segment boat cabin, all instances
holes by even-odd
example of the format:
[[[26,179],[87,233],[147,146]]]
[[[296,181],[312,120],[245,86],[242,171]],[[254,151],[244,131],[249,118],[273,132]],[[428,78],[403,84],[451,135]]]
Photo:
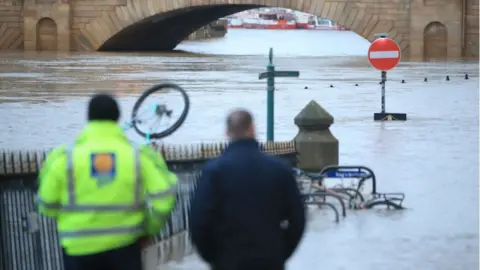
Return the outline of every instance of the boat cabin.
[[[291,21],[296,19],[294,14],[288,13],[260,13],[259,16],[259,18],[264,20],[283,21]]]

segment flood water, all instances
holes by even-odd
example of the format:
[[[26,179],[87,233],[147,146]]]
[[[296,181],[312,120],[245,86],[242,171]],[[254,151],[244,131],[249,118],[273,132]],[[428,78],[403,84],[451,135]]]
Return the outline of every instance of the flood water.
[[[321,269],[406,269],[471,270],[478,269],[479,175],[478,115],[479,99],[478,62],[403,63],[388,74],[386,106],[388,112],[407,112],[409,120],[405,122],[374,123],[372,113],[380,111],[380,74],[369,66],[366,56],[369,43],[351,32],[231,30],[224,39],[183,43],[177,48],[197,53],[157,54],[120,54],[108,53],[78,54],[0,53],[0,148],[15,149],[30,149],[47,148],[69,141],[84,126],[86,115],[85,110],[89,95],[97,91],[109,91],[119,96],[124,112],[122,120],[127,120],[132,106],[141,91],[152,84],[169,81],[178,83],[188,91],[191,101],[191,111],[183,128],[164,141],[171,143],[194,143],[224,140],[224,116],[233,107],[247,107],[256,117],[259,139],[265,140],[266,104],[265,81],[258,80],[258,74],[266,69],[268,48],[273,45],[277,70],[299,70],[300,78],[277,78],[275,98],[275,140],[291,140],[298,131],[292,120],[311,99],[317,101],[336,118],[330,130],[340,141],[341,164],[364,164],[376,172],[379,192],[406,192],[405,211],[349,211],[345,220],[336,225],[325,210],[313,210],[306,234],[299,248],[287,265],[290,270]],[[192,256],[179,263],[173,263],[161,269],[206,269],[197,257]],[[464,80],[464,73],[470,74],[470,80]],[[131,132],[132,139],[140,139]]]

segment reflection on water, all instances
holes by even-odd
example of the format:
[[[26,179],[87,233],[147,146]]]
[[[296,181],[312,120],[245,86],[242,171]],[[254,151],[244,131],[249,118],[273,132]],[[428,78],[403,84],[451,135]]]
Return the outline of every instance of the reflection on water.
[[[1,133],[0,148],[45,148],[69,141],[84,126],[87,95],[99,91],[108,91],[117,94],[124,111],[122,120],[127,120],[132,106],[141,91],[155,83],[171,81],[181,84],[190,93],[191,111],[184,126],[165,141],[172,143],[195,143],[224,139],[224,115],[233,107],[246,107],[255,114],[260,140],[265,138],[266,99],[265,82],[258,80],[258,74],[266,69],[268,47],[275,46],[275,63],[279,70],[300,70],[300,78],[281,78],[277,80],[275,123],[277,140],[290,140],[298,131],[292,119],[312,98],[323,105],[336,119],[330,130],[340,140],[341,164],[364,164],[376,171],[379,192],[405,192],[407,211],[391,213],[372,211],[349,212],[347,218],[337,225],[332,223],[331,216],[314,215],[300,248],[289,263],[289,269],[316,269],[320,265],[326,269],[428,269],[463,270],[478,269],[478,63],[457,62],[443,63],[403,63],[388,74],[386,107],[387,111],[408,113],[409,121],[401,123],[374,123],[372,113],[380,110],[380,74],[369,66],[366,56],[367,42],[349,32],[232,30],[223,40],[180,44],[179,49],[221,55],[173,54],[92,54],[56,55],[40,54],[3,54],[0,63],[0,121]],[[200,269],[198,259],[192,257],[179,264],[171,264],[169,269]],[[470,74],[470,80],[463,80],[464,73]],[[449,74],[451,81],[444,80]],[[132,138],[140,139],[130,132]]]

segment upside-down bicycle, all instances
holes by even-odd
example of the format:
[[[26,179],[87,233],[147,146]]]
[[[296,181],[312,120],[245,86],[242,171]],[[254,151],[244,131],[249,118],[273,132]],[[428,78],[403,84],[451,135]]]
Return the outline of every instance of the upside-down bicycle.
[[[190,102],[189,97],[185,90],[178,85],[171,83],[164,83],[155,85],[145,90],[136,101],[133,107],[130,120],[125,123],[123,129],[126,131],[133,128],[135,132],[145,139],[145,144],[153,143],[152,140],[161,139],[167,137],[177,131],[185,121],[190,108]],[[168,104],[174,103],[176,106],[180,105],[176,102],[172,102],[171,97],[176,95],[179,95],[181,103],[183,101],[183,109],[179,111],[168,107],[165,98],[169,97]],[[170,124],[166,128],[162,129],[153,128],[165,118],[171,119],[176,117],[177,119]],[[145,237],[140,240],[142,247],[146,247],[152,244],[153,238],[151,239]],[[157,100],[147,103],[147,99],[158,93],[161,94]],[[150,127],[146,128],[142,126],[152,120],[155,122]],[[160,240],[162,236],[155,236],[156,241]],[[172,228],[168,224],[166,228]]]
[[[131,119],[125,123],[123,129],[126,131],[132,128],[142,137],[145,139],[145,143],[149,144],[152,140],[165,138],[175,132],[185,121],[190,108],[190,102],[189,97],[185,90],[178,85],[171,83],[164,83],[155,85],[145,90],[140,96],[135,103],[131,115]],[[158,98],[161,100],[167,98],[169,99],[168,104],[175,103],[170,100],[174,95],[179,95],[181,101],[184,105],[181,111],[174,110],[167,106],[167,101],[158,101],[145,104],[147,99],[158,93],[162,95]],[[153,128],[158,124],[162,122],[165,118],[171,119],[174,118],[178,118],[166,127],[167,128],[161,129]],[[143,125],[153,120],[153,124],[148,129]],[[147,105],[145,109],[143,105]]]

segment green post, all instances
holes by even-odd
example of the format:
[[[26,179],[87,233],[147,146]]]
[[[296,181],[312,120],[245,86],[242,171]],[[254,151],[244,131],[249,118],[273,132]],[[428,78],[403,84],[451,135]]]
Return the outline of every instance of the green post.
[[[275,81],[274,77],[275,68],[273,64],[273,50],[274,49],[270,48],[269,53],[269,62],[267,66],[268,77],[267,78],[267,141],[274,141],[274,99]]]
[[[274,49],[270,48],[269,55],[269,62],[267,66],[267,72],[262,72],[264,73],[259,74],[259,79],[267,79],[267,141],[274,141],[274,99],[275,81],[275,77],[299,77],[299,71],[275,71],[275,68],[273,64],[273,50]]]

